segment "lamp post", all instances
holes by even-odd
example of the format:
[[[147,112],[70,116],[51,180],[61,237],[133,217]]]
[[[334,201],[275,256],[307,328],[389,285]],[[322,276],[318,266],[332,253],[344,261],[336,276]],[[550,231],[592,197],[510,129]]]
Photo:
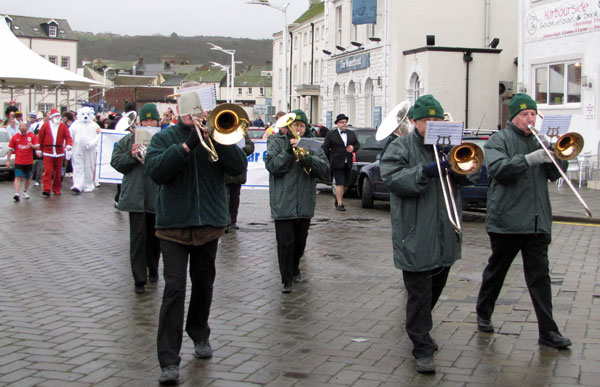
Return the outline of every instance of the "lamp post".
[[[104,106],[106,103],[105,99],[106,83],[106,72],[114,69],[108,66],[103,68],[103,86],[102,95],[102,99]]]
[[[289,102],[289,98],[287,74],[287,42],[288,34],[287,13],[287,9],[291,2],[279,3],[272,3],[268,0],[250,0],[245,3],[250,4],[254,4],[266,6],[273,8],[282,12],[283,16],[284,28],[282,36],[283,42],[283,49],[284,53],[283,58],[283,72],[282,70],[283,78],[284,90],[285,112],[290,110]]]
[[[235,56],[235,50],[223,49],[223,48],[212,43],[206,43],[211,46],[211,50],[215,50],[223,52],[228,54],[232,56],[231,62],[232,60],[230,76],[231,78],[230,84],[232,89],[231,98],[231,103],[235,103],[235,94],[233,91],[233,89],[235,85],[234,81],[235,79],[235,63],[236,63],[234,58]]]
[[[233,94],[233,90],[230,91],[230,71],[230,66],[226,65],[223,65],[215,62],[211,62],[213,67],[219,67],[222,71],[226,71],[226,81],[227,99],[226,97],[227,103],[231,102],[230,96],[230,92]]]

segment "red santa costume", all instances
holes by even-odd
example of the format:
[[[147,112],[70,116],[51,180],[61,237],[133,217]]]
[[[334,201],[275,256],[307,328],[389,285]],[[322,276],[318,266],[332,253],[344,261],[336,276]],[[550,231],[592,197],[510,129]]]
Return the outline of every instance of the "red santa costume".
[[[43,175],[43,196],[49,196],[51,190],[56,195],[60,195],[61,187],[61,172],[65,151],[65,143],[67,151],[71,150],[72,145],[72,141],[68,127],[60,121],[60,115],[57,109],[51,109],[50,120],[42,125],[38,135],[40,145],[40,149],[43,155],[44,174]]]

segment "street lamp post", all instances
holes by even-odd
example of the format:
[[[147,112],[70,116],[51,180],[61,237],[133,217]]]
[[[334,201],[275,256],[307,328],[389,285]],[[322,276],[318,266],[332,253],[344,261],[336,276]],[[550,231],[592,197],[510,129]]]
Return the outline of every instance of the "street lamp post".
[[[227,103],[231,103],[230,93],[233,94],[233,93],[232,89],[230,92],[230,66],[226,65],[223,65],[215,62],[211,62],[214,67],[220,67],[221,71],[226,71],[226,77]]]
[[[288,84],[287,75],[287,42],[288,34],[287,13],[287,9],[291,2],[279,3],[272,3],[267,0],[250,0],[245,3],[250,4],[254,4],[266,6],[273,8],[282,12],[283,14],[284,28],[282,37],[283,41],[283,49],[284,53],[283,58],[283,68],[282,72],[283,76],[284,91],[285,111],[290,111],[289,100]]]
[[[235,56],[235,50],[223,49],[223,48],[212,43],[207,42],[211,46],[211,50],[215,50],[223,52],[228,54],[231,55],[232,59],[231,70],[230,77],[231,75],[231,82],[230,82],[232,90],[231,97],[231,103],[235,103],[235,94],[233,91],[233,89],[235,85],[234,81],[235,79],[235,63],[236,63],[234,58]]]
[[[102,96],[102,100],[104,105],[106,104],[105,98],[106,84],[106,75],[107,71],[113,70],[113,69],[107,66],[103,68],[103,85]],[[104,108],[104,106],[102,107]]]

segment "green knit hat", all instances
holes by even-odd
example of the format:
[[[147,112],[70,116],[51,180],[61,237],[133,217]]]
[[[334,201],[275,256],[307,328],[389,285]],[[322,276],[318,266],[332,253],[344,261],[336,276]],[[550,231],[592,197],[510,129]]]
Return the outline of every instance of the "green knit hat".
[[[413,120],[419,120],[425,118],[431,117],[444,118],[444,110],[439,102],[432,95],[428,94],[420,97],[415,103],[413,113]]]
[[[534,109],[537,113],[537,105],[535,101],[528,95],[523,93],[517,93],[519,94],[514,94],[512,98],[509,103],[509,119],[511,120],[518,114],[523,110],[530,109]]]
[[[297,109],[292,111],[292,113],[296,114],[296,116],[294,120],[294,122],[297,121],[303,122],[308,128],[308,120],[306,114],[301,110],[300,109]]]
[[[140,111],[139,118],[140,121],[151,119],[156,119],[154,120],[160,121],[160,117],[157,109],[155,104],[151,103],[146,103],[141,109]]]
[[[407,118],[410,119],[414,119],[414,105],[410,107],[407,113]]]

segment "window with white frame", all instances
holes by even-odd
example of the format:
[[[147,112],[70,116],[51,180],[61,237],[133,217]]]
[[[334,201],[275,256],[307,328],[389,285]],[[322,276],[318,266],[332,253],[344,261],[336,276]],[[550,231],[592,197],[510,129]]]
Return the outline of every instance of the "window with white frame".
[[[297,49],[298,47],[298,36],[296,36],[298,35],[294,36],[294,49]]]
[[[57,64],[57,57],[55,56],[49,56],[48,59],[51,63],[56,64]]]
[[[319,27],[315,28],[315,32],[314,37],[315,37],[315,41],[319,41],[319,28],[317,28]]]
[[[251,87],[249,88],[248,89],[248,95],[250,95],[250,97],[253,93],[253,91]]]
[[[577,103],[581,103],[581,81],[582,67],[581,62],[576,60],[563,62],[540,65],[534,67],[535,99],[538,104],[557,105],[563,105]]]
[[[61,57],[61,67],[66,68],[68,69],[70,65],[70,58],[68,57]]]
[[[238,95],[240,95],[240,97],[243,93],[243,92],[242,88],[238,88]]]
[[[265,88],[261,87],[259,89],[259,96],[264,96],[264,89]]]
[[[308,34],[306,31],[303,35],[303,44],[305,47],[308,43]]]
[[[50,112],[54,107],[54,105],[52,104],[51,104],[42,103],[38,104],[38,111],[46,112]]]
[[[318,81],[319,79],[319,62],[317,59],[314,64],[314,79]]]
[[[49,37],[57,37],[57,26],[53,25],[49,25],[48,34],[49,32]]]
[[[337,45],[341,45],[343,19],[342,21],[342,7],[340,6],[336,8],[336,12],[335,25],[336,29],[335,44]]]

